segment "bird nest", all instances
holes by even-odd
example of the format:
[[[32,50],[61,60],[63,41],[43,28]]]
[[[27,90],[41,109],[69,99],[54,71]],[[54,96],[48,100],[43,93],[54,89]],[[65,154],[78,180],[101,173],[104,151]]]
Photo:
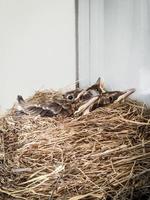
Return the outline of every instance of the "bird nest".
[[[45,118],[30,116],[17,116],[14,111],[14,108],[5,116],[0,119],[0,187],[1,199],[18,199],[34,200],[38,199],[47,200],[101,200],[105,199],[109,200],[114,199],[118,200],[133,199],[147,199],[150,195],[150,110],[141,104],[132,100],[127,100],[124,102],[97,109],[86,116],[62,118],[64,117]],[[36,101],[36,96],[42,95],[39,91],[38,95],[34,95],[34,101]]]

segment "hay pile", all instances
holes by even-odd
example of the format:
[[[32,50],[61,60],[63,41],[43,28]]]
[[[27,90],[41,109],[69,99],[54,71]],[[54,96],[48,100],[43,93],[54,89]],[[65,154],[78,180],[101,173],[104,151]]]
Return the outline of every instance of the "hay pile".
[[[113,105],[98,109],[86,116],[82,116],[77,118],[45,118],[26,116],[18,116],[13,112],[8,113],[6,116],[0,119],[0,187],[1,199],[6,200],[11,199],[21,199],[34,200],[38,199],[47,200],[76,200],[80,199],[88,200],[105,199],[109,200],[114,199],[118,200],[133,199],[147,199],[150,195],[150,113],[148,109],[142,105],[132,100],[129,100],[123,103]]]

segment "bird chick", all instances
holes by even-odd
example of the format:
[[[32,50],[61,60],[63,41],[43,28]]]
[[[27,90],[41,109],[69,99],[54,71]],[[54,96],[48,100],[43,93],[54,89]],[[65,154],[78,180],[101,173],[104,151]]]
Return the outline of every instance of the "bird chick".
[[[91,86],[87,88],[82,90],[77,96],[76,101],[79,99],[83,101],[85,101],[89,100],[93,97],[98,96],[103,93],[105,93],[104,84],[102,82],[101,78],[99,77],[96,82],[97,83],[95,83]]]
[[[75,106],[73,106],[73,103],[68,101],[67,99],[61,98],[63,99],[57,98],[53,98],[53,101],[48,102],[44,102],[40,104],[33,104],[29,102],[25,101],[21,95],[18,95],[17,97],[18,103],[21,108],[21,112],[25,112],[23,113],[29,115],[33,115],[37,116],[38,115],[42,117],[53,117],[59,115],[65,116],[69,116],[73,115],[75,108]]]
[[[135,89],[133,88],[125,91],[109,91],[105,92],[98,96],[96,96],[90,99],[91,100],[87,102],[78,108],[78,109],[75,113],[75,115],[79,115],[83,114],[83,115],[87,114],[92,111],[96,109],[97,108],[106,106],[111,104],[114,103],[120,102],[124,100],[128,97],[133,93],[135,92]]]

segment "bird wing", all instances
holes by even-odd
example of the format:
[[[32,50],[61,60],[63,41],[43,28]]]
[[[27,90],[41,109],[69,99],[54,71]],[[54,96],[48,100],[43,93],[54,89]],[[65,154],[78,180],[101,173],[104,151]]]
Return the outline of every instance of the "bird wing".
[[[25,112],[24,113],[31,115],[39,115],[43,117],[45,116],[50,117],[52,117],[58,114],[62,111],[62,106],[59,104],[55,102],[51,102],[43,104],[31,104],[25,101],[21,95],[18,95],[17,99],[20,107],[23,109],[21,110]]]

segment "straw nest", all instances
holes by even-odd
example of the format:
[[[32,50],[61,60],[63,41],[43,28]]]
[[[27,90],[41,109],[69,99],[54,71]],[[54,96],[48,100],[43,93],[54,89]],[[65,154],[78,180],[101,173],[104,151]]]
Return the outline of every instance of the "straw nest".
[[[150,113],[148,109],[141,104],[131,100],[127,100],[126,102],[105,107],[106,108],[100,108],[87,115],[76,118],[45,118],[26,116],[17,116],[13,109],[5,116],[0,119],[0,187],[1,199],[6,200],[11,199],[21,199],[34,200],[38,199],[47,200],[75,200],[84,199],[88,200],[105,199],[109,200],[114,199],[118,200],[133,199],[147,199],[150,195]],[[35,101],[40,97],[45,98],[42,93],[39,92],[28,100]],[[53,92],[48,94],[53,95]]]

